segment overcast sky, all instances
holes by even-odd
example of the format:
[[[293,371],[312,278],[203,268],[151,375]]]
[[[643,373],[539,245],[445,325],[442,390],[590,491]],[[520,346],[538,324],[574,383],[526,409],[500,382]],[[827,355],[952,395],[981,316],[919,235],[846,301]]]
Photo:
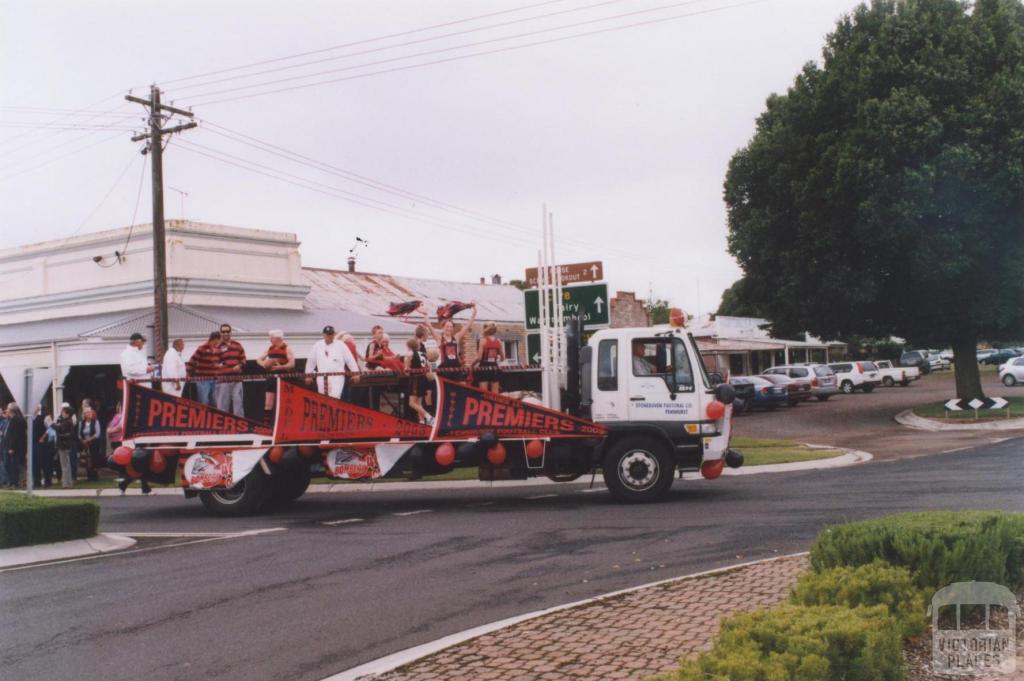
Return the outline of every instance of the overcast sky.
[[[285,2],[258,0],[91,1],[0,0],[0,230],[6,247],[130,224],[140,183],[146,172],[136,223],[150,222],[148,171],[128,128],[141,129],[142,107],[122,100],[128,88],[143,96],[154,81],[177,106],[192,107],[203,125],[173,138],[165,153],[166,216],[298,233],[304,265],[341,268],[357,235],[370,243],[359,255],[360,270],[469,281],[496,273],[512,279],[536,262],[543,202],[554,214],[561,262],[602,259],[610,287],[668,299],[693,313],[711,311],[739,271],[727,251],[722,184],[729,157],[749,140],[768,94],[784,91],[804,62],[818,59],[824,38],[853,0],[773,0],[738,6],[743,0],[547,0],[345,0]],[[221,135],[228,130],[335,167],[314,168]],[[239,96],[325,81],[333,82],[243,99]],[[515,49],[507,48],[597,31],[601,33]],[[241,71],[224,69],[276,59]],[[396,69],[438,60],[450,61],[416,68]]]

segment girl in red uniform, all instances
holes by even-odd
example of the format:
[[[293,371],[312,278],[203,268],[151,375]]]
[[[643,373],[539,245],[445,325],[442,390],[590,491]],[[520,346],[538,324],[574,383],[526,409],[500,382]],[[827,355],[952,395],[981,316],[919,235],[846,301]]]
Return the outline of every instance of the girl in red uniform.
[[[439,336],[430,324],[426,325],[429,332],[437,343],[440,354],[439,374],[443,378],[454,381],[465,381],[464,365],[459,348],[461,340],[470,329],[475,321],[477,313],[476,303],[471,303],[472,310],[471,319],[456,332],[452,320],[446,320],[443,325]]]
[[[495,322],[488,322],[483,329],[483,334],[480,340],[475,364],[474,377],[478,387],[483,390],[495,393],[500,393],[499,362],[504,360],[503,345],[500,339],[496,338],[497,328]]]
[[[425,350],[421,340],[415,336],[407,340],[408,353],[404,357],[404,368],[408,376],[408,399],[409,407],[419,415],[420,422],[429,425],[433,425],[433,418],[426,410],[423,405],[423,398],[427,394],[429,382],[425,370],[429,368],[425,355]]]

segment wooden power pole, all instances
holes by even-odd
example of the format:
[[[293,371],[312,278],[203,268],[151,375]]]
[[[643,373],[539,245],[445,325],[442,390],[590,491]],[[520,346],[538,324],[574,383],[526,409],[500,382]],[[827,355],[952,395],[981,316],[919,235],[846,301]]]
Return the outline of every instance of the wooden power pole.
[[[162,153],[164,136],[196,127],[197,123],[193,121],[164,129],[164,113],[193,118],[192,112],[160,103],[160,89],[154,84],[151,88],[149,100],[126,94],[126,100],[141,104],[149,109],[149,131],[132,137],[133,142],[149,139],[148,144],[142,153],[149,153],[151,158],[152,184],[152,215],[154,265],[153,269],[154,291],[154,349],[156,362],[160,362],[168,346],[168,303],[166,265],[166,247],[163,198]]]

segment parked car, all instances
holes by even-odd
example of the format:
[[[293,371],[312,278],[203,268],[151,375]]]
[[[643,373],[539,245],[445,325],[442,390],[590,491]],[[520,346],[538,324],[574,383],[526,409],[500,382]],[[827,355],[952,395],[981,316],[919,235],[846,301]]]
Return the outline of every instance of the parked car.
[[[980,360],[980,363],[984,365],[992,365],[999,366],[1005,363],[1009,360],[1018,356],[1019,353],[1014,349],[1000,349]]]
[[[888,360],[876,360],[874,363],[878,369],[882,379],[882,386],[891,387],[898,383],[903,386],[907,386],[911,382],[920,378],[921,374],[917,367],[906,367],[894,366],[892,362]]]
[[[801,364],[779,365],[765,370],[761,375],[784,375],[797,380],[805,380],[810,383],[812,395],[820,401],[826,401],[829,397],[838,392],[838,382],[833,371],[825,365],[813,363],[803,363]]]
[[[953,362],[955,358],[954,353],[951,349],[945,349],[938,353],[941,358],[950,362]]]
[[[977,351],[976,356],[979,363],[984,359],[989,356],[997,352],[997,349],[982,349]]]
[[[1003,384],[1007,386],[1013,386],[1019,383],[1024,383],[1024,356],[1011,358],[1004,364],[999,367],[999,377]]]
[[[935,353],[929,352],[929,362],[932,371],[949,370],[951,367],[951,363],[949,360],[942,358],[939,354]]]
[[[905,352],[900,356],[899,363],[902,366],[918,368],[922,374],[927,374],[931,372],[931,365],[928,350],[911,350]]]
[[[734,389],[736,393],[736,399],[734,403],[734,412],[741,413],[757,408],[771,410],[775,410],[781,405],[786,405],[789,400],[788,392],[785,386],[778,385],[760,376],[739,376],[730,378],[729,383]]]
[[[877,367],[871,362],[862,361],[860,362],[853,362],[837,363],[828,365],[836,375],[841,392],[848,394],[858,390],[868,393],[873,391],[877,386],[881,385],[882,379]]]
[[[798,403],[811,399],[812,395],[810,381],[794,379],[786,375],[778,374],[762,374],[762,378],[785,388],[787,392],[787,399],[789,406],[794,407],[800,405]]]

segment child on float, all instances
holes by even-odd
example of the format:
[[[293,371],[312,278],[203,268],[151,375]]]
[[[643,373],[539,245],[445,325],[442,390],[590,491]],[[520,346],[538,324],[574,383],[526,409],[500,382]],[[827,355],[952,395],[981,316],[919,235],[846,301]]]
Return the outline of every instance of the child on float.
[[[479,343],[476,362],[474,364],[474,380],[479,388],[485,391],[496,393],[500,393],[500,370],[499,363],[504,360],[503,344],[497,336],[497,325],[493,322],[489,322],[484,325],[482,336]]]

